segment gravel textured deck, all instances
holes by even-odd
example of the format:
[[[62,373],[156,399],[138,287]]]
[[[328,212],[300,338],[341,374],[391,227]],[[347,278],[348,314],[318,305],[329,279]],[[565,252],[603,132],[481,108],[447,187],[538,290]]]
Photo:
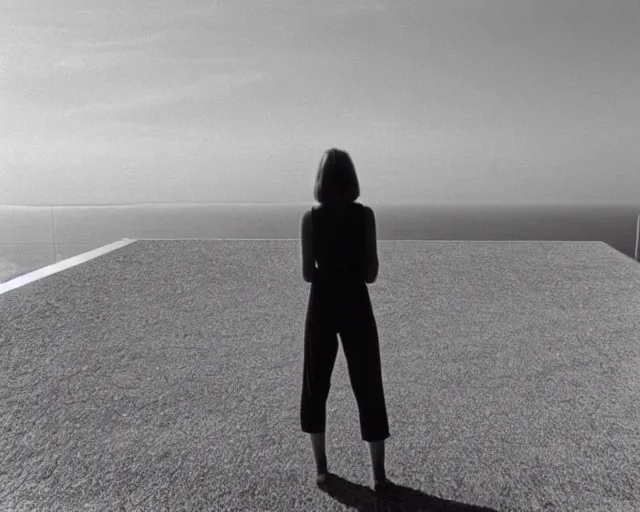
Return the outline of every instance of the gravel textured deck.
[[[640,511],[640,265],[601,242],[478,242],[378,241],[380,268],[379,280],[369,287],[380,338],[384,384],[391,435],[386,444],[387,476],[400,485],[398,497],[381,501],[373,495],[368,447],[360,438],[357,409],[340,345],[327,406],[327,451],[330,471],[336,474],[324,490],[317,488],[311,445],[299,422],[305,315],[310,284],[302,281],[299,242],[286,240],[140,241],[0,295],[0,510],[149,510],[328,511],[339,510],[476,510]]]

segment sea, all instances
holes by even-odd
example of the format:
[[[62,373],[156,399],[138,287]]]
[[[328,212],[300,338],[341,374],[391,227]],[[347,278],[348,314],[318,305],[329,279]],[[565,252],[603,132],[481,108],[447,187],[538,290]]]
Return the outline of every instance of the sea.
[[[145,203],[114,205],[0,205],[0,283],[82,253],[125,238],[189,239],[285,239],[295,241],[300,238],[300,220],[303,213],[318,202],[300,203]],[[622,254],[637,261],[637,235],[640,204],[543,204],[501,203],[383,204],[358,200],[372,208],[375,213],[377,240],[474,240],[493,241],[530,240],[603,241]]]

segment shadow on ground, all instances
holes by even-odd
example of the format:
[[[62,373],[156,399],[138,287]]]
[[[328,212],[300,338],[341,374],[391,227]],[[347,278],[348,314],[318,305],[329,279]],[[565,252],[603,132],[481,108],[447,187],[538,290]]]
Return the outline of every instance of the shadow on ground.
[[[325,482],[317,486],[334,499],[353,510],[360,512],[386,511],[393,512],[498,512],[494,509],[465,504],[432,496],[405,486],[395,484],[390,490],[379,493],[374,492],[371,488],[350,482],[335,474],[329,473]]]

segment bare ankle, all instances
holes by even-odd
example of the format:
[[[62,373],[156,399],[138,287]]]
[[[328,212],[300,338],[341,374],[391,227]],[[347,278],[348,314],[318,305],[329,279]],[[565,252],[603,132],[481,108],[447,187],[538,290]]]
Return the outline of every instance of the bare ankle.
[[[369,446],[371,457],[373,474],[375,482],[381,482],[386,479],[385,468],[385,443],[383,439],[382,441],[373,442],[369,442]]]

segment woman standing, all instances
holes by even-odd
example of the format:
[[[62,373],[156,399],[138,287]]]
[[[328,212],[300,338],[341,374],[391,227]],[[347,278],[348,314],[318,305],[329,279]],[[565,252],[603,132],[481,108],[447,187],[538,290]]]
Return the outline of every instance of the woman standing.
[[[301,404],[301,429],[310,435],[318,475],[317,482],[323,484],[328,474],[325,448],[326,402],[330,388],[330,380],[338,350],[337,337],[339,333],[347,361],[350,380],[358,406],[362,439],[369,443],[375,487],[378,491],[392,484],[385,476],[384,457],[384,441],[390,436],[383,389],[378,333],[367,286],[376,281],[378,270],[375,224],[375,218],[372,209],[354,201],[360,196],[358,179],[350,156],[344,151],[333,148],[325,151],[318,167],[313,197],[321,204],[304,213],[301,220],[302,269],[303,279],[311,284],[305,323],[303,380]]]

